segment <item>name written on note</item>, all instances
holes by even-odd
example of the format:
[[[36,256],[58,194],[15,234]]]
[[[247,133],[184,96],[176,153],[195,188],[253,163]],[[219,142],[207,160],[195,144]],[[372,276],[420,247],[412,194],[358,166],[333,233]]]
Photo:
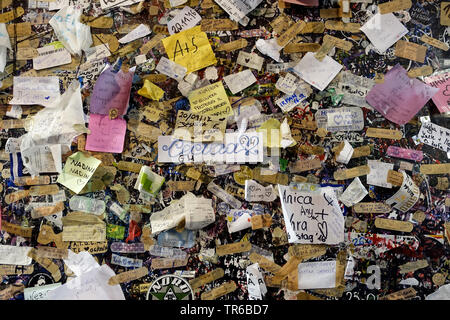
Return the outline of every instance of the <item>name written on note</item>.
[[[343,241],[344,233],[344,220],[335,192],[332,187],[320,188],[315,191],[301,191],[295,190],[288,186],[278,185],[286,228],[289,243],[322,244],[335,244]]]

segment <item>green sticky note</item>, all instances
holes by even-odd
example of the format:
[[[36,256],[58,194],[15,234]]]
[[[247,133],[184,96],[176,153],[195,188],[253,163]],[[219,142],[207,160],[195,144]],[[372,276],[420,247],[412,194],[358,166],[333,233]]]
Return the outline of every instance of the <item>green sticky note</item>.
[[[124,238],[125,234],[125,228],[126,227],[112,224],[107,224],[106,227],[106,235],[108,239],[116,239],[121,240]]]

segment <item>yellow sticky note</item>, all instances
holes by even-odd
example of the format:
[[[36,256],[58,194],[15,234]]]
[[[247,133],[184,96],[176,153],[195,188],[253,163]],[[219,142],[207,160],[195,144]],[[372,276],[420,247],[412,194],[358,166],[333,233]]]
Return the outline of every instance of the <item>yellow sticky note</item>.
[[[218,63],[207,37],[206,33],[201,31],[201,26],[197,26],[192,28],[185,30],[163,39],[162,40],[165,50],[168,55],[169,59],[187,68],[188,73],[193,72],[206,67]]]
[[[280,147],[281,138],[280,131],[281,123],[276,119],[272,119],[274,118],[268,120],[261,124],[261,126],[255,131],[264,133],[263,134],[263,138],[265,148],[266,147],[275,148]]]
[[[92,176],[99,165],[101,161],[93,157],[86,157],[82,152],[78,152],[68,157],[62,173],[58,176],[57,183],[61,184],[78,194],[83,188]]]
[[[232,115],[233,111],[227,95],[225,90],[221,81],[212,84],[193,91],[189,94],[188,98],[190,103],[191,112],[196,113],[200,113],[204,115],[216,116],[221,117]]]
[[[145,80],[144,83],[143,88],[139,89],[137,93],[142,96],[152,100],[159,101],[164,95],[164,91],[159,87],[148,80]]]

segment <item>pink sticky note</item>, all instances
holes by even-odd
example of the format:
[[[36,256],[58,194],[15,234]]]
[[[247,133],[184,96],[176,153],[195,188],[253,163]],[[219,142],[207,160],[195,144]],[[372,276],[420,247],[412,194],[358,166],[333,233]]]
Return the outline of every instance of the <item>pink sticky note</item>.
[[[95,83],[90,103],[90,113],[108,115],[110,109],[118,109],[118,115],[125,115],[128,108],[129,100],[131,89],[132,81],[134,74],[134,69],[130,69],[129,72],[125,73],[120,69],[116,74],[111,67],[102,72]]]
[[[417,79],[410,78],[407,74],[407,71],[400,65],[398,64],[385,74],[384,82],[380,84],[376,84],[366,96],[366,101],[387,119],[397,124],[402,125],[410,121],[427,102],[432,97],[440,90],[427,85]]]
[[[430,85],[434,87],[439,89],[438,93],[434,95],[432,99],[435,104],[441,113],[450,112],[450,72],[445,73],[425,78],[425,82]]]
[[[289,3],[301,5],[306,6],[317,6],[319,5],[319,1],[317,0],[283,0],[283,2],[287,2]]]
[[[108,115],[90,114],[89,127],[91,134],[87,135],[86,145],[85,148],[89,151],[94,151],[116,153],[120,153],[123,151],[124,141],[126,130],[126,120],[119,118],[110,120]]]

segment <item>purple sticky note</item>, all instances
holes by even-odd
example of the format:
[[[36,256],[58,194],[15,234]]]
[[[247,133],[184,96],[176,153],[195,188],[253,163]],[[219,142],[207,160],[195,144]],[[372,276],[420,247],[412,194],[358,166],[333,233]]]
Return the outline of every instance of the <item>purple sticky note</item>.
[[[87,137],[85,149],[89,151],[107,152],[114,153],[121,153],[123,150],[125,134],[127,125],[125,119],[117,118],[111,121],[108,115],[90,114],[89,127],[91,133]]]
[[[100,74],[95,84],[91,98],[90,105],[90,113],[108,115],[111,109],[118,109],[118,115],[125,115],[127,111],[131,89],[132,81],[134,74],[134,69],[130,69],[129,72],[125,73],[121,70],[116,73],[110,67]]]
[[[441,113],[450,112],[450,72],[445,72],[445,73],[425,78],[425,82],[430,85],[434,87],[439,89],[439,91],[434,97],[433,95],[433,100],[435,104]]]
[[[387,119],[397,124],[402,125],[410,121],[427,102],[431,98],[440,90],[427,85],[417,79],[408,77],[407,71],[400,65],[398,64],[387,72],[384,78],[384,82],[380,84],[376,84],[366,96],[366,101]]]

